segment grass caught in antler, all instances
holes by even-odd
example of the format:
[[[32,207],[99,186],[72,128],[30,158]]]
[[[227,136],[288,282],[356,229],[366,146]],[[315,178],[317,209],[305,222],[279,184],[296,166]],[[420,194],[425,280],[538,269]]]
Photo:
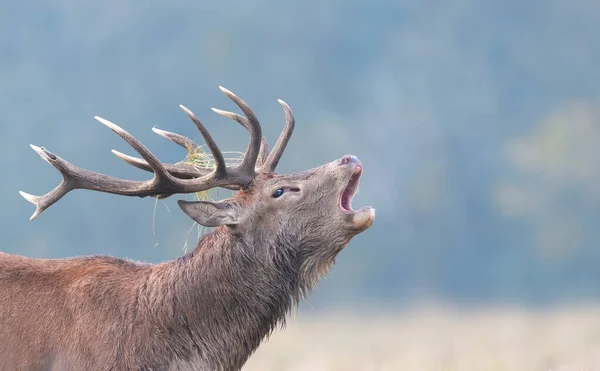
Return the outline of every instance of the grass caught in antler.
[[[188,153],[185,159],[178,163],[195,167],[199,169],[214,169],[216,166],[214,159],[211,153],[206,151],[204,144],[195,148],[187,147]],[[225,160],[226,166],[236,166],[241,163],[244,157],[244,153],[233,151],[222,151]],[[213,189],[192,193],[194,201],[215,201],[211,194],[215,194],[215,198],[219,198],[219,189]],[[194,227],[197,227],[198,234],[198,238],[202,235],[209,231],[208,227],[201,226],[194,222],[186,235],[186,239],[183,248],[184,253],[187,253],[188,242],[189,236]]]
[[[188,147],[188,154],[184,160],[179,163],[182,164],[195,167],[198,169],[215,169],[216,166],[213,155],[205,150],[203,145],[195,148]],[[241,163],[244,157],[244,153],[233,151],[224,151],[223,154],[226,166],[236,166]],[[214,191],[219,192],[211,189],[194,193],[194,200],[202,201],[209,200],[213,200],[208,194]]]
[[[199,169],[214,169],[216,166],[213,155],[204,150],[204,145],[195,148],[187,147],[188,153],[185,159],[179,163],[195,167]],[[216,198],[220,198],[218,189],[212,189],[193,193],[192,199],[196,201],[213,201]],[[229,151],[222,152],[227,166],[234,166],[239,165],[242,161],[245,155],[241,152]],[[197,226],[198,238],[210,230],[210,228],[199,225],[195,221],[187,233],[183,248],[184,253],[187,253],[188,242],[189,236],[193,229]],[[155,244],[155,246],[158,246],[155,230],[155,226],[156,206],[160,199],[156,198],[153,213],[152,228]],[[165,206],[170,213],[170,211],[165,202]],[[215,198],[210,195],[215,193]]]
[[[203,145],[196,148],[187,147],[188,154],[184,160],[179,162],[186,165],[193,166],[199,169],[214,169],[216,166],[213,155],[205,150]],[[240,164],[244,157],[244,153],[233,151],[222,151],[226,166],[235,166]]]

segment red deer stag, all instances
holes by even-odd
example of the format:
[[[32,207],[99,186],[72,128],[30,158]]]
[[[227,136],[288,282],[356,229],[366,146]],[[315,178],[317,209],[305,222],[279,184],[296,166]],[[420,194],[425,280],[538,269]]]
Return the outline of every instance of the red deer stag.
[[[245,116],[214,109],[216,113],[235,120],[250,132],[250,140],[242,161],[238,166],[226,166],[223,155],[205,127],[191,111],[181,105],[202,135],[215,160],[214,169],[198,168],[182,163],[162,164],[144,145],[120,127],[100,117],[95,118],[126,141],[142,158],[136,158],[112,151],[121,159],[134,166],[155,173],[149,181],[124,180],[79,168],[43,148],[32,146],[35,151],[63,175],[62,183],[44,196],[34,196],[21,192],[22,196],[37,207],[32,220],[71,190],[84,189],[129,196],[164,198],[174,194],[192,193],[219,187],[238,190],[236,197],[216,202],[178,202],[183,211],[200,225],[217,228],[200,238],[195,249],[179,259],[154,265],[101,256],[60,259],[36,259],[0,253],[0,370],[51,370],[55,371],[126,370],[239,370],[264,338],[285,321],[286,314],[332,266],[337,255],[353,237],[372,226],[375,212],[370,206],[354,211],[351,204],[363,168],[355,156],[347,156],[308,171],[286,175],[273,172],[294,129],[295,120],[288,105],[280,100],[287,122],[273,150],[269,152],[256,116],[243,100],[225,89],[220,88],[243,112]],[[153,131],[188,149],[198,148],[188,137],[160,130]]]

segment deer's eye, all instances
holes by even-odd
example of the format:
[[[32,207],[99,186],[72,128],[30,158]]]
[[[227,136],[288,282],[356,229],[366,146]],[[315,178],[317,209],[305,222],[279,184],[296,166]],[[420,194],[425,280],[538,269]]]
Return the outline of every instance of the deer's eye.
[[[284,193],[284,189],[282,188],[280,188],[276,190],[272,195],[273,198],[277,198],[281,196]]]

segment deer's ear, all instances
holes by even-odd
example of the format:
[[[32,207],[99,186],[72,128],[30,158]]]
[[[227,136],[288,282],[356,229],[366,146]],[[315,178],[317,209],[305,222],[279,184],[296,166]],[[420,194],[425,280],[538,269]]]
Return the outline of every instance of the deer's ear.
[[[208,227],[214,227],[222,225],[234,225],[239,223],[239,216],[236,208],[235,208],[226,201],[215,202],[199,201],[188,202],[190,201],[177,200],[181,209],[189,216],[199,224]]]

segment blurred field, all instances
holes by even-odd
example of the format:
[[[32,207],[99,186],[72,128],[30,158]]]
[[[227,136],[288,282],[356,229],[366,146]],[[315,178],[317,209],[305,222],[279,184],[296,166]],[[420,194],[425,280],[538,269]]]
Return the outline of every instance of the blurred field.
[[[490,309],[478,310],[425,309],[385,314],[332,314],[312,317],[306,313],[293,315],[284,331],[277,331],[267,343],[263,344],[246,365],[244,371],[292,370],[331,371],[365,370],[440,371],[470,370],[483,371],[583,371],[600,370],[600,307],[579,307],[547,310]]]

